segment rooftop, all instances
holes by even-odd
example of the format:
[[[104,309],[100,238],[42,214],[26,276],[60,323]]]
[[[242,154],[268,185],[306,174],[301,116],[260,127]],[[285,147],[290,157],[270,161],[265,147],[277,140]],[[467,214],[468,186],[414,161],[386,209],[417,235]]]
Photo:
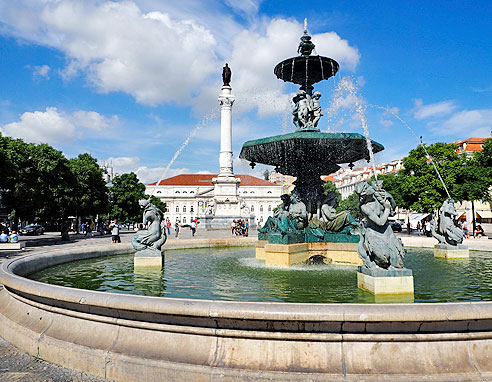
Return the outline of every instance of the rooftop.
[[[212,179],[218,176],[218,174],[181,174],[160,181],[159,186],[213,186]],[[247,186],[277,186],[276,184],[250,175],[235,175],[236,178],[240,178],[241,182],[240,184],[242,187]],[[148,186],[155,186],[157,182],[149,183]]]

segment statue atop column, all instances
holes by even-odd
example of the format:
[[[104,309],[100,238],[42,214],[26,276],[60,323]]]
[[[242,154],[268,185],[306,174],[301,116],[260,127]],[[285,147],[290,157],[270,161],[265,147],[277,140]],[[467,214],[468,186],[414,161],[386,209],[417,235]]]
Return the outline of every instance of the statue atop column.
[[[222,75],[223,82],[223,86],[230,86],[230,84],[232,73],[230,68],[226,62],[225,67],[224,65]]]

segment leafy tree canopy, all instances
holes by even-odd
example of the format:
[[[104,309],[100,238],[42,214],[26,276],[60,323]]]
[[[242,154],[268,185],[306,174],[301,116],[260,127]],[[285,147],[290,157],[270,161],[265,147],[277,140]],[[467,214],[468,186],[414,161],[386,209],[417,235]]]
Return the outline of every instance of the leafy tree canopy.
[[[141,209],[138,202],[140,199],[144,198],[145,185],[140,182],[139,181],[135,173],[132,172],[128,174],[123,174],[119,176],[115,176],[113,180],[113,184],[110,188],[111,218],[118,220],[121,223],[133,223],[141,220]]]

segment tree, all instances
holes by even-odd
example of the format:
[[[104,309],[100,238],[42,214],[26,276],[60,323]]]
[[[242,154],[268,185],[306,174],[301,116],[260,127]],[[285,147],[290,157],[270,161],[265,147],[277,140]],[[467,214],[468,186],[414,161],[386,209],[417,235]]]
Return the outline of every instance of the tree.
[[[448,196],[432,164],[421,145],[411,151],[403,162],[403,169],[395,176],[381,176],[385,190],[393,195],[397,204],[401,207],[420,212],[431,212],[439,208]],[[443,143],[436,143],[426,148],[432,158],[451,196],[458,202],[464,199],[459,185],[463,180],[463,172],[465,167],[466,159],[456,152],[457,146]]]
[[[102,176],[102,170],[98,164],[97,159],[86,153],[69,160],[70,168],[75,181],[75,195],[76,199],[75,214],[81,217],[93,217],[97,215],[106,213],[109,205],[108,196],[108,191],[104,180]]]
[[[348,211],[355,219],[359,219],[363,217],[362,216],[360,210],[360,205],[359,196],[354,192],[345,199],[341,200],[337,208],[337,212]]]
[[[328,180],[323,183],[323,187],[324,191],[323,194],[326,195],[327,195],[331,192],[335,192],[337,197],[337,204],[339,204],[341,200],[341,195],[339,191],[337,189],[333,181]]]
[[[110,188],[110,205],[111,217],[122,223],[133,223],[141,220],[141,210],[138,201],[144,197],[145,185],[140,182],[139,181],[135,173],[132,172],[128,174],[123,174],[119,176],[115,176],[113,180],[113,184]]]
[[[488,139],[485,143],[482,151],[474,153],[473,157],[467,160],[464,166],[461,178],[456,187],[456,192],[458,193],[461,200],[467,200],[471,201],[480,200],[491,202],[490,188],[492,185],[492,139]]]
[[[152,195],[151,197],[150,195],[151,203],[153,204],[158,208],[164,213],[166,212],[167,207],[166,203],[161,200],[161,199],[156,197]]]

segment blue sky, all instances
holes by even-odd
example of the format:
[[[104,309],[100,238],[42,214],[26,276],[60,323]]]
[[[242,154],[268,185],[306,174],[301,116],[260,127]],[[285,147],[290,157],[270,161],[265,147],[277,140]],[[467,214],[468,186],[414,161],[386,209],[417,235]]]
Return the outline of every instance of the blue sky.
[[[236,99],[233,109],[233,151],[237,158],[244,141],[292,131],[289,99],[297,88],[274,78],[273,67],[282,60],[295,55],[305,16],[318,54],[336,59],[341,67],[336,77],[315,86],[323,95],[321,101],[325,114],[318,125],[322,130],[362,132],[361,124],[353,110],[355,98],[340,90],[340,84],[355,82],[359,88],[357,99],[365,105],[371,137],[387,148],[375,157],[378,162],[401,158],[419,142],[393,115],[371,105],[387,107],[404,119],[426,143],[489,136],[492,129],[492,8],[489,1],[287,1],[226,0],[222,1],[183,0],[179,2],[144,0],[114,2],[91,0],[0,0],[0,130],[3,134],[38,143],[47,142],[71,157],[87,151],[101,161],[111,161],[118,173],[136,171],[144,183],[160,178],[176,151],[195,129],[195,134],[166,174],[218,171],[219,127],[217,98],[221,84],[221,68],[226,61],[230,64],[233,74],[231,83]],[[247,164],[235,159],[235,173],[251,172]]]

